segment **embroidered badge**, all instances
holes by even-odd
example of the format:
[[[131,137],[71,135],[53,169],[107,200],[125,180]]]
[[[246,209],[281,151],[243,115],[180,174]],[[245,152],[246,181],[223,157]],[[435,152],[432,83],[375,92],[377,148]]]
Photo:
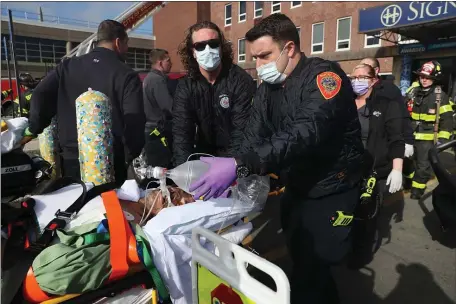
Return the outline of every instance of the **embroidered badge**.
[[[336,74],[332,72],[322,72],[324,73],[320,73],[317,77],[317,85],[321,93],[326,100],[330,99],[337,95],[340,90],[342,81],[340,77]]]
[[[230,101],[228,95],[224,94],[223,94],[219,96],[219,102],[221,107],[225,109],[229,108],[230,104]]]
[[[435,114],[436,112],[436,110],[434,109],[429,109],[428,112],[430,114]]]

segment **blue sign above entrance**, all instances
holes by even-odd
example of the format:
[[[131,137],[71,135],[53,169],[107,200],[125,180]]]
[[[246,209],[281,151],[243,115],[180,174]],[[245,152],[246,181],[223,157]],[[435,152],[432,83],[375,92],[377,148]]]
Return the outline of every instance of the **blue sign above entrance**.
[[[407,54],[418,53],[429,51],[444,49],[452,48],[456,48],[456,41],[454,40],[450,40],[446,41],[441,42],[424,45],[420,43],[416,43],[410,44],[399,45],[399,54],[403,55]]]
[[[399,2],[392,4],[364,9],[359,11],[359,33],[367,33],[414,25],[422,23],[433,22],[452,18],[456,18],[456,1],[413,1],[409,2]]]

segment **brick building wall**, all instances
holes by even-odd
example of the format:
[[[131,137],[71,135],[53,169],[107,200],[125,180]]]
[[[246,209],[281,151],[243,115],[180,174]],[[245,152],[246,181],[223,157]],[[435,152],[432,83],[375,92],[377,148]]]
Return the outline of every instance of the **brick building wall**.
[[[357,60],[349,60],[352,54],[365,48],[365,34],[358,34],[358,28],[359,10],[365,8],[382,5],[389,2],[302,2],[299,7],[292,8],[292,2],[281,2],[280,8],[280,12],[285,14],[300,28],[301,42],[301,50],[308,56],[329,57],[329,55],[336,53],[345,53],[346,60],[339,61],[345,72],[350,73],[355,65],[359,63],[359,56],[353,57]],[[261,18],[254,18],[254,2],[246,2],[246,21],[238,22],[239,10],[239,2],[212,2],[211,17],[211,21],[215,23],[224,31],[227,39],[232,40],[235,57],[237,60],[238,48],[238,39],[242,39],[247,31],[257,23]],[[336,51],[337,19],[345,17],[352,17],[351,26],[350,49],[342,51]],[[312,24],[320,22],[324,22],[324,48],[323,53],[311,55],[312,28]],[[393,57],[379,59],[383,73],[391,73],[392,69]],[[249,70],[254,70],[254,63],[249,52],[247,44],[246,49],[246,62],[238,64]],[[229,26],[225,26],[225,5],[232,4],[232,24]],[[273,3],[264,1],[262,18],[270,16]],[[393,44],[381,40],[381,46],[388,46]],[[254,78],[255,71],[250,71]]]
[[[300,30],[301,36],[301,49],[308,56],[316,56],[333,60],[335,56],[346,73],[350,73],[355,65],[367,54],[376,54],[374,50],[393,45],[380,39],[380,47],[365,48],[365,34],[358,34],[359,9],[382,5],[390,2],[301,2],[300,6],[292,8],[292,2],[280,2],[280,12],[289,16]],[[239,23],[239,1],[231,2],[170,2],[167,6],[154,16],[154,33],[156,37],[156,47],[167,49],[170,53],[173,61],[173,72],[182,71],[182,66],[177,55],[178,44],[183,40],[186,29],[197,21],[210,20],[218,25],[224,33],[227,39],[232,42],[235,61],[236,63],[238,58],[238,40],[243,38],[248,30],[253,27],[255,23],[271,14],[272,2],[263,2],[262,18],[254,18],[254,2],[246,2],[246,20]],[[337,19],[351,16],[350,50],[336,51]],[[312,24],[324,21],[324,48],[323,53],[311,54]],[[255,63],[249,52],[248,44],[246,44],[245,61],[238,64],[245,69],[256,79]],[[382,73],[392,73],[393,57],[379,58]],[[225,26],[225,4],[232,4],[231,19],[231,26]]]
[[[155,43],[155,47],[165,49],[169,52],[173,65],[171,72],[184,72],[183,66],[177,53],[179,45],[185,38],[186,30],[192,25],[203,20],[210,20],[210,2],[170,2],[153,17],[153,24],[154,34],[156,38]]]

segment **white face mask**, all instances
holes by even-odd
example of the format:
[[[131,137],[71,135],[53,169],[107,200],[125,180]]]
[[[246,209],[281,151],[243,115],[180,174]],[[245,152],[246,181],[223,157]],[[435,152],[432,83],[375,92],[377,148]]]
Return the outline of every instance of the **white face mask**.
[[[220,64],[221,60],[220,59],[220,47],[218,47],[213,49],[208,46],[210,45],[206,45],[206,48],[202,51],[196,51],[195,49],[196,54],[196,58],[198,63],[204,70],[208,71],[212,71],[216,69],[217,69]]]
[[[277,61],[281,58],[282,54],[285,49],[285,47],[284,47],[276,61],[265,64],[257,68],[257,73],[259,78],[264,81],[271,84],[276,84],[281,83],[286,80],[287,75],[278,71],[277,66]],[[288,60],[286,68],[285,66],[285,70],[288,65],[289,61]]]

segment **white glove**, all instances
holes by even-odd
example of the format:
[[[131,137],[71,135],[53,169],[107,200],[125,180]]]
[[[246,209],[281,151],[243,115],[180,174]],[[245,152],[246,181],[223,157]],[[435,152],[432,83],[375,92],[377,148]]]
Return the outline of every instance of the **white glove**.
[[[402,186],[402,172],[397,170],[393,169],[390,173],[387,179],[386,185],[390,185],[389,190],[390,193],[394,193],[400,190]]]
[[[413,145],[405,144],[405,150],[404,157],[409,158],[413,156],[414,152],[414,147]]]

